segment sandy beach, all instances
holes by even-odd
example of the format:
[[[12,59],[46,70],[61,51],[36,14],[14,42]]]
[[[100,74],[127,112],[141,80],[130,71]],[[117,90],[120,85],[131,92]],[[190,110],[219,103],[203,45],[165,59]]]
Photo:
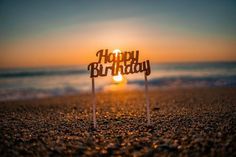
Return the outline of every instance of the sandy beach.
[[[96,130],[92,128],[92,101],[90,93],[70,96],[66,96],[47,98],[42,99],[0,102],[0,156],[236,156],[236,94],[236,88],[194,88],[190,89],[158,89],[149,91],[151,106],[151,126],[146,126],[146,116],[144,91],[103,92],[97,94],[97,115],[98,127]]]

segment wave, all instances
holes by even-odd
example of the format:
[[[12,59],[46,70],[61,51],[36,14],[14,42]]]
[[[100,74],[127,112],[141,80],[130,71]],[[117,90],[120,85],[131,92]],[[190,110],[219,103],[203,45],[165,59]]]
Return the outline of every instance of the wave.
[[[77,94],[82,91],[77,88],[71,87],[65,87],[63,88],[45,89],[37,89],[33,88],[23,89],[10,89],[2,91],[0,89],[0,101],[17,100],[33,99],[37,98],[35,99],[50,97],[65,95],[72,95]]]
[[[176,77],[171,77],[157,78],[153,78],[147,81],[150,86],[163,87],[174,87],[172,86],[180,87],[184,87],[188,86],[193,87],[193,86],[197,87],[199,86],[212,87],[236,87],[236,75],[232,75],[234,76],[215,76],[197,77],[188,76]],[[127,83],[130,84],[144,85],[144,80],[132,80]]]
[[[74,68],[72,69],[48,69],[30,70],[4,70],[0,72],[0,78],[13,78],[28,77],[32,77],[49,76],[58,76],[71,75],[84,74],[88,72],[85,70],[83,70]]]

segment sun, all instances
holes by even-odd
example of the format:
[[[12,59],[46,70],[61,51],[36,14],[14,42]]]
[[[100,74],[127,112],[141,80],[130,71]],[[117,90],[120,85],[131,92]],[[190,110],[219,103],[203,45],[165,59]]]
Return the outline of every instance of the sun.
[[[123,81],[123,77],[119,71],[118,74],[119,75],[113,76],[113,80],[117,83],[119,83]],[[117,49],[116,49],[112,51],[114,52],[113,53],[117,54],[116,55],[117,58],[118,54],[118,53],[121,53],[121,50]]]
[[[113,76],[113,80],[117,83],[119,83],[123,81],[123,77],[119,71],[118,74],[119,75]]]
[[[121,53],[121,50],[117,49],[114,49],[116,50],[112,50],[114,51],[112,52],[116,54],[117,57],[118,53]]]

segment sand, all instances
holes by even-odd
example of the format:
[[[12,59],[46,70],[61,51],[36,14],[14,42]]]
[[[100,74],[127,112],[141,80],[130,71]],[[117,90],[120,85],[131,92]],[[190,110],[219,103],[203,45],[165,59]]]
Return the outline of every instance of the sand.
[[[92,100],[90,94],[82,94],[71,96],[65,96],[35,100],[31,100],[4,102],[0,102],[0,156],[161,156],[236,156],[236,88],[194,88],[192,89],[171,89],[153,90],[149,92],[151,105],[151,126],[146,125],[146,117],[144,93],[140,91],[107,92],[97,94],[98,103],[97,106],[97,113],[98,127],[96,130],[92,128],[92,112],[91,104]]]

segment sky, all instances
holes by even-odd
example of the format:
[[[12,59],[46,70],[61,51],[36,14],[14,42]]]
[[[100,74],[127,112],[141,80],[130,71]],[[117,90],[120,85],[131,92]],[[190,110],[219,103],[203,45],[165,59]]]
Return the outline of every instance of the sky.
[[[236,61],[236,0],[200,0],[196,1],[192,0],[142,0],[122,0],[118,1],[108,0],[91,1],[71,0],[42,0],[38,1],[34,0],[0,0],[0,68],[25,67],[33,67],[75,65],[86,65],[97,60],[95,53],[101,49],[108,49],[111,51],[118,48],[123,51],[139,50],[141,59],[150,59],[152,63],[222,61]]]

